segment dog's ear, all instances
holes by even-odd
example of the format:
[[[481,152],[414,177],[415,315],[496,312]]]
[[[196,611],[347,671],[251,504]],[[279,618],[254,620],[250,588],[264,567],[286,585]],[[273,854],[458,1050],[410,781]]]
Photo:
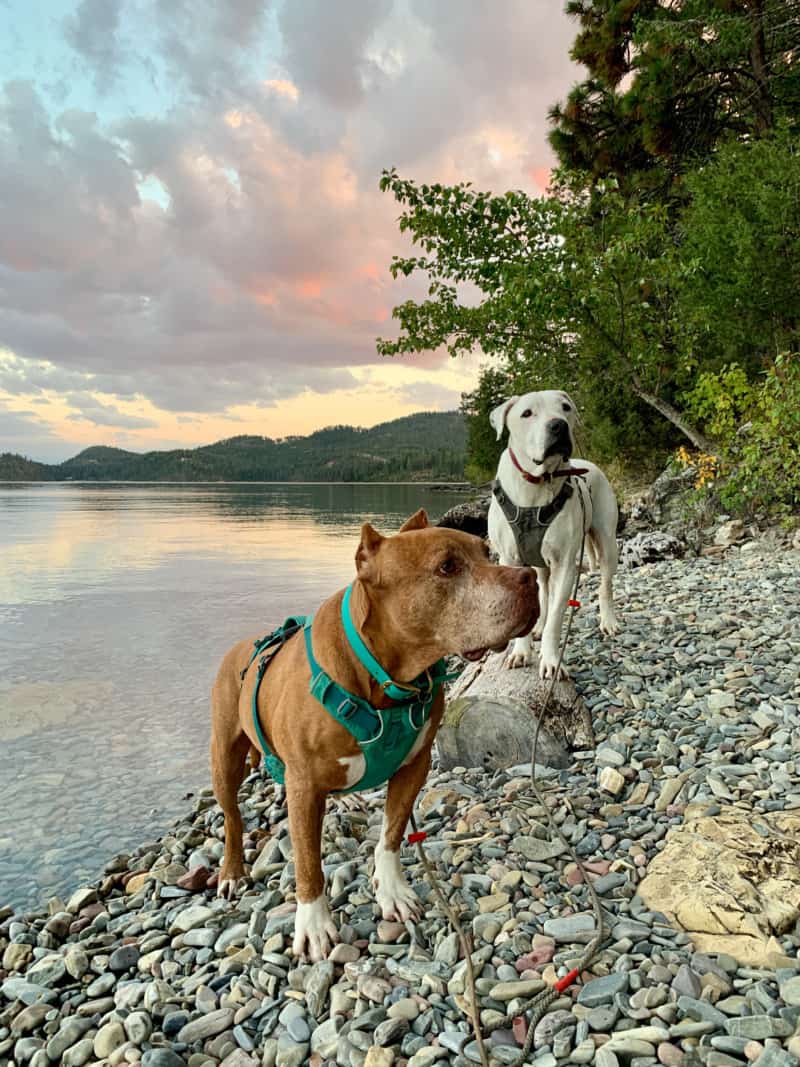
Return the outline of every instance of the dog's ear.
[[[400,533],[427,528],[430,524],[425,509],[421,508],[406,520],[398,532]]]
[[[519,398],[518,396],[514,396],[505,400],[490,413],[489,419],[490,423],[495,430],[498,441],[501,437],[506,425],[506,419],[509,411]]]
[[[369,524],[362,525],[360,542],[355,557],[356,569],[359,577],[364,577],[369,570],[371,562],[385,538]]]

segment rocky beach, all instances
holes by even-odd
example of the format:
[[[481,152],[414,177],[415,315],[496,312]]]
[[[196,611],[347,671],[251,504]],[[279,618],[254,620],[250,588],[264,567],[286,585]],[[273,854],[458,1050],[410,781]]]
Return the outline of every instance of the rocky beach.
[[[613,640],[600,638],[596,615],[596,578],[586,578],[566,663],[592,717],[596,745],[573,753],[568,769],[538,769],[537,778],[556,821],[577,852],[603,903],[606,937],[594,962],[538,1022],[529,1060],[541,1067],[593,1063],[599,1067],[704,1064],[708,1067],[794,1067],[800,1063],[800,694],[800,551],[775,537],[749,540],[743,535],[703,556],[622,567],[615,588],[623,632]],[[362,809],[331,803],[324,830],[324,863],[341,941],[329,960],[309,966],[290,955],[294,881],[284,801],[269,779],[253,775],[241,791],[253,885],[234,903],[215,898],[214,883],[222,849],[222,815],[208,790],[163,838],[111,858],[97,880],[32,914],[0,913],[0,1064],[138,1064],[144,1067],[290,1067],[304,1063],[361,1067],[476,1063],[480,1060],[466,1017],[466,976],[456,937],[438,906],[413,848],[406,847],[403,863],[427,911],[422,922],[403,924],[379,919],[368,878],[381,820],[383,791],[362,795]],[[480,1011],[493,1064],[514,1063],[524,1038],[526,1001],[568,971],[595,931],[583,875],[547,830],[544,812],[530,790],[529,766],[501,770],[456,768],[432,773],[417,806],[427,852],[472,938]]]

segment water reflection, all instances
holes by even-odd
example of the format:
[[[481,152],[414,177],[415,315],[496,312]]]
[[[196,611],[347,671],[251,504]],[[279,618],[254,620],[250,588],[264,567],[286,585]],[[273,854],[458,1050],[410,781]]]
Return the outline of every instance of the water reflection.
[[[269,629],[291,613],[313,611],[321,600],[350,579],[359,529],[365,519],[389,533],[421,505],[435,517],[463,497],[418,486],[332,485],[197,485],[41,484],[25,486],[0,484],[0,903],[32,904],[46,893],[62,892],[98,871],[111,852],[126,849],[153,835],[184,807],[183,794],[207,784],[208,692],[221,655],[236,640]]]

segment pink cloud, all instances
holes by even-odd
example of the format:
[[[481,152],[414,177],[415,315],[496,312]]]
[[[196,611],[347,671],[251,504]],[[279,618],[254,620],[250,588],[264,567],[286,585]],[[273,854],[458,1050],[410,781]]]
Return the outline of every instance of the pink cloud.
[[[553,159],[546,142],[546,108],[565,94],[576,73],[567,56],[574,27],[553,6],[510,0],[499,6],[464,0],[456,20],[446,7],[417,0],[354,0],[342,10],[324,0],[291,0],[274,18],[280,40],[269,80],[259,57],[265,5],[254,0],[234,5],[208,0],[214,16],[195,26],[186,3],[159,7],[154,39],[170,75],[170,111],[104,122],[88,111],[48,112],[45,87],[21,82],[6,85],[0,108],[0,200],[8,206],[0,236],[0,341],[31,365],[45,359],[65,375],[93,375],[106,395],[140,394],[158,406],[191,413],[302,392],[304,379],[339,389],[352,367],[379,363],[374,336],[392,333],[391,308],[405,299],[425,297],[420,279],[391,281],[388,264],[409,245],[397,227],[398,205],[377,189],[380,169],[392,165],[419,181],[472,181],[477,187],[545,189]],[[108,84],[124,84],[123,49],[97,50],[104,37],[93,30],[93,4],[85,3],[77,48]],[[413,357],[415,366],[434,368],[450,358],[440,350]],[[18,393],[34,376],[30,369],[11,383]]]

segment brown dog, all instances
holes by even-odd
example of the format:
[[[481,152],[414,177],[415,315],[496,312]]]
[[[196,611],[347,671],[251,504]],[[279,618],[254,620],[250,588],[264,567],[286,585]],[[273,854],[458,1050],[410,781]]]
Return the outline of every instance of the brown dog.
[[[356,555],[357,576],[352,588],[351,616],[356,628],[380,664],[399,683],[414,680],[446,654],[459,654],[471,660],[530,631],[538,615],[535,573],[529,568],[492,566],[485,543],[473,535],[429,526],[424,510],[409,518],[397,536],[386,538],[365,523]],[[297,900],[293,953],[317,960],[325,957],[337,935],[325,897],[321,858],[321,830],[327,795],[358,784],[366,764],[361,748],[349,731],[332,717],[309,691],[310,671],[303,633],[297,633],[287,641],[267,670],[257,696],[258,717],[269,747],[284,763],[289,825],[295,860]],[[240,680],[254,649],[252,640],[240,642],[225,656],[213,688],[211,758],[213,789],[225,815],[225,851],[218,892],[232,897],[243,877],[243,826],[236,798],[251,747],[258,747],[251,707],[257,672],[254,664]],[[403,876],[399,848],[416,797],[429,771],[431,746],[444,711],[443,691],[439,688],[425,726],[401,766],[389,780],[381,840],[376,849],[373,881],[383,917],[404,920],[418,913],[418,900]],[[313,653],[320,666],[343,688],[383,710],[393,705],[350,648],[340,616],[343,591],[322,604],[312,623]]]

